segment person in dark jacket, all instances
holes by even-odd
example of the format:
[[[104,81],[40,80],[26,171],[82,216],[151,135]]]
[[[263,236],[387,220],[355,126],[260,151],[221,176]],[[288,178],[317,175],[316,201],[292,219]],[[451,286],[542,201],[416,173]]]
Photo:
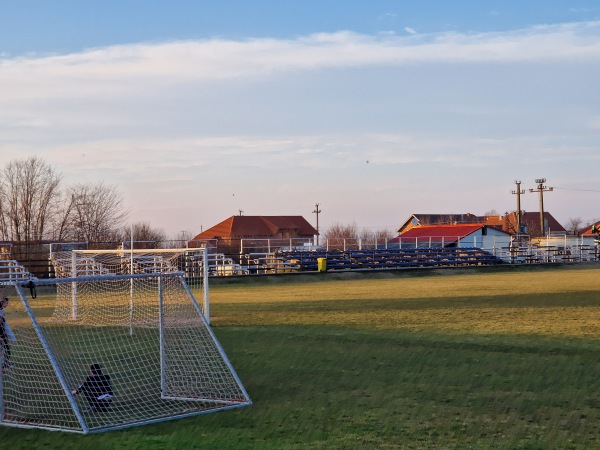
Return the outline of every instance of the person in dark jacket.
[[[86,412],[106,412],[112,401],[113,395],[110,379],[110,375],[103,373],[100,364],[95,363],[90,366],[90,372],[83,384],[82,384],[76,389],[72,391],[73,396],[83,392],[90,406]]]
[[[15,341],[14,335],[11,330],[6,320],[5,313],[5,308],[7,307],[9,300],[6,296],[0,300],[0,346],[2,350],[4,357],[2,367],[2,372],[6,369],[11,367],[10,356],[11,358],[11,349],[9,341]]]

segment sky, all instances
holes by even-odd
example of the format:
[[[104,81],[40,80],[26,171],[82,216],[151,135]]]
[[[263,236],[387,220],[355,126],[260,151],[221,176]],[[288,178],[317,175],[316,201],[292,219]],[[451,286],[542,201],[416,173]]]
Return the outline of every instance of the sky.
[[[174,237],[183,230],[195,235],[233,215],[300,215],[316,226],[315,204],[319,204],[320,232],[334,224],[353,224],[360,228],[395,230],[412,214],[502,213],[516,209],[515,181],[521,181],[523,211],[540,211],[536,180],[545,177],[544,208],[563,224],[577,217],[585,223],[600,219],[600,2],[593,0],[371,1],[359,0],[245,1],[59,0],[0,0],[0,170],[11,160],[39,156],[62,175],[63,187],[88,181],[118,186],[129,214],[127,223],[144,221]]]

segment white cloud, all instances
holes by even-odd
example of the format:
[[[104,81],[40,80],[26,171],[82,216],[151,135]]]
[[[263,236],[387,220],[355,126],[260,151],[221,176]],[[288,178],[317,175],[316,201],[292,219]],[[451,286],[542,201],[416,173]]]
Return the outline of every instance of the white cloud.
[[[411,34],[417,34],[416,30],[413,28],[409,27],[405,27],[404,30],[406,33]]]
[[[468,34],[446,33],[404,36],[386,35],[368,36],[350,32],[320,33],[291,40],[259,39],[241,41],[209,40],[125,45],[94,49],[81,53],[54,56],[7,58],[0,59],[0,126],[13,130],[36,128],[49,130],[93,122],[117,128],[133,116],[130,107],[121,107],[128,98],[140,104],[162,97],[186,96],[197,90],[215,90],[224,85],[257,82],[298,73],[314,73],[327,70],[412,67],[416,65],[501,64],[542,62],[553,63],[591,63],[600,61],[600,21],[536,27],[514,32]]]
[[[600,22],[535,27],[514,32],[467,34],[449,33],[369,36],[348,32],[314,34],[291,40],[261,39],[239,41],[211,40],[126,45],[101,48],[74,54],[0,59],[0,168],[12,158],[38,154],[57,166],[67,181],[102,180],[121,186],[133,211],[132,220],[147,219],[174,232],[213,224],[242,208],[248,214],[305,214],[300,205],[321,201],[327,210],[323,223],[356,218],[361,225],[394,224],[415,210],[456,212],[510,209],[512,198],[507,193],[514,178],[570,176],[590,180],[597,164],[598,96],[595,77],[600,63]],[[477,185],[480,204],[464,204],[459,189],[469,189]],[[440,186],[445,186],[443,199],[438,198]]]
[[[283,71],[357,66],[452,62],[527,62],[533,59],[549,61],[583,59],[600,59],[600,21],[535,27],[514,32],[469,34],[445,33],[410,36],[381,35],[375,36],[362,35],[350,32],[319,33],[292,40],[258,39],[239,41],[211,40],[123,45],[90,50],[85,52],[59,56],[6,58],[0,59],[0,92],[5,99],[58,95],[67,86],[74,95],[89,95],[88,89],[93,84],[95,94],[105,95],[123,88],[132,89],[140,83],[144,86],[178,82],[221,80],[244,77],[263,76]],[[415,30],[405,28],[410,34]]]

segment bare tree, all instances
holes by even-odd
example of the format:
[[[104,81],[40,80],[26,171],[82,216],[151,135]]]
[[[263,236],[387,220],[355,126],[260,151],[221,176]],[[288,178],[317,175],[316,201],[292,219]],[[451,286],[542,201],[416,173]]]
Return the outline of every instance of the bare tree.
[[[329,240],[346,239],[359,239],[359,232],[356,223],[353,223],[348,225],[344,225],[338,222],[336,222],[326,230],[324,234],[325,239]]]
[[[3,239],[27,243],[34,241],[41,241],[47,232],[47,228],[52,220],[60,194],[59,188],[61,177],[41,158],[34,156],[26,159],[10,161],[1,173],[0,184],[0,225]]]
[[[347,249],[349,245],[353,247],[358,244],[359,234],[359,230],[355,223],[344,225],[338,222],[336,222],[327,229],[323,235],[329,249]]]
[[[135,248],[159,248],[166,239],[166,232],[162,229],[156,228],[152,228],[148,222],[137,222],[128,227],[121,228],[121,241],[128,242],[133,238]]]
[[[182,243],[187,243],[192,240],[193,237],[195,236],[191,231],[187,230],[181,230],[176,234],[175,239],[177,241],[184,242]]]
[[[375,244],[376,242],[378,245],[384,243],[388,240],[393,238],[395,235],[392,231],[385,229],[375,230],[365,229],[362,229],[359,236],[363,243]]]
[[[78,184],[70,188],[67,193],[71,203],[70,224],[72,231],[72,238],[77,240],[98,243],[118,240],[120,236],[120,231],[123,222],[127,216],[127,211],[124,210],[122,197],[115,186],[107,185],[101,182],[94,184]]]
[[[577,235],[579,232],[583,227],[583,221],[582,219],[578,217],[579,218],[570,218],[567,222],[565,227],[568,233],[572,234]]]
[[[362,243],[362,245],[371,246],[375,244],[379,245],[384,244],[386,240],[393,238],[394,234],[390,231],[385,229],[374,231],[367,228],[360,229],[355,223],[344,225],[336,222],[325,231],[324,237],[328,244],[329,248],[349,248],[354,247]]]
[[[48,237],[51,241],[59,241],[74,240],[75,238],[73,226],[73,213],[75,198],[68,192],[63,194],[62,199],[55,207],[55,213],[52,215]]]

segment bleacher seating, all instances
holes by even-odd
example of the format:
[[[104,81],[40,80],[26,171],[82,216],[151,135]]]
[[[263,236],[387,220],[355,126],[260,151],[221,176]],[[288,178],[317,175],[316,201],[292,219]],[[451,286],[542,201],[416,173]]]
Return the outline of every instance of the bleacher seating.
[[[171,273],[175,272],[179,269],[171,263],[170,260],[158,255],[135,255],[133,259],[133,273],[155,273],[159,272],[166,273]]]
[[[23,280],[27,280],[32,278],[30,272],[26,270],[26,268],[21,265],[15,260],[8,260],[2,259],[0,262],[0,283],[5,282],[18,281]]]
[[[87,276],[104,275],[111,273],[103,264],[99,263],[92,257],[86,257],[84,258],[78,258],[75,269],[75,273],[73,273],[72,260],[71,258],[61,259],[57,259],[54,263],[57,277]]]
[[[312,251],[287,251],[277,253],[277,257],[285,262],[289,262],[295,266],[298,271],[313,271],[317,270],[319,258],[326,258],[327,270],[387,269],[409,268],[413,267],[484,266],[499,264],[503,261],[484,250],[477,248],[414,248],[410,249],[381,249],[338,251],[328,251],[324,250]]]

